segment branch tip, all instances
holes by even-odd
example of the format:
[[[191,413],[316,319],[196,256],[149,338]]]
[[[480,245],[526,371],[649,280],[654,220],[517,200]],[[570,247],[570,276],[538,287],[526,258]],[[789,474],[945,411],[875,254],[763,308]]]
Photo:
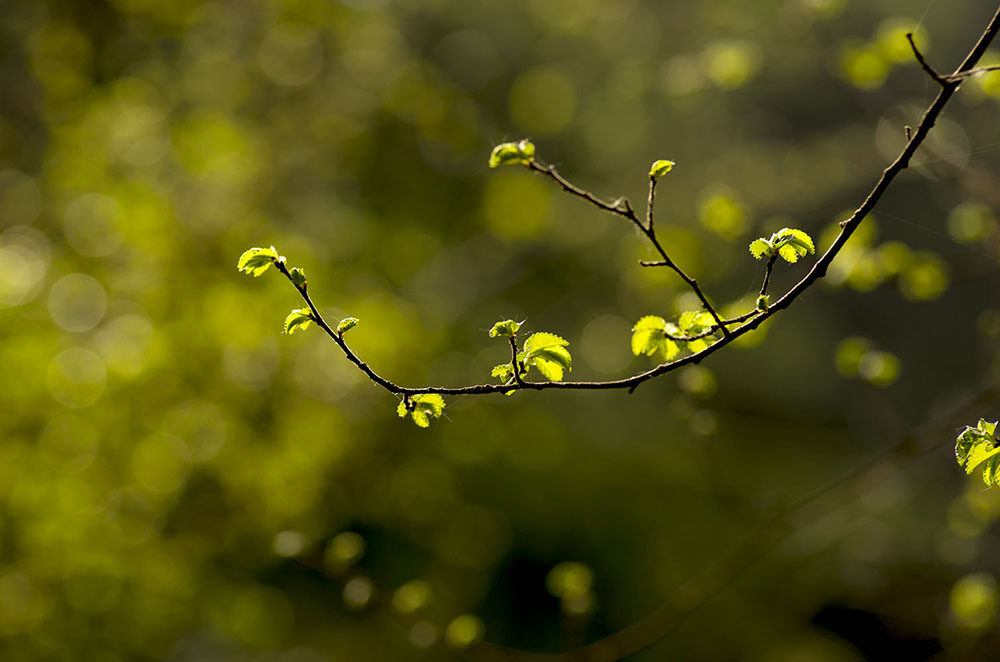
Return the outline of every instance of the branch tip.
[[[943,77],[936,72],[927,62],[915,43],[913,32],[908,32],[906,36],[915,57],[923,70],[936,82],[943,87],[953,83],[948,77]]]

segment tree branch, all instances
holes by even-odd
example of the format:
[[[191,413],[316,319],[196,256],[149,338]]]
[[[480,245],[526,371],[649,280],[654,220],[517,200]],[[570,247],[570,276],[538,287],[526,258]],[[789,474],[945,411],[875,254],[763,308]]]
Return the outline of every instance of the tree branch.
[[[647,224],[643,224],[638,218],[627,199],[621,198],[614,203],[606,203],[589,192],[574,185],[559,174],[553,165],[545,166],[532,159],[523,164],[530,170],[551,178],[566,191],[587,201],[602,210],[622,216],[632,222],[647,238],[662,258],[662,265],[670,268],[678,274],[699,298],[706,311],[710,313],[719,329],[721,329],[724,335],[728,335],[729,331],[695,279],[688,276],[669,256],[656,237],[652,219],[652,207],[654,198],[655,180],[651,180],[647,214]]]
[[[642,383],[690,364],[697,364],[740,337],[756,329],[765,321],[790,305],[818,280],[824,277],[830,265],[862,221],[874,208],[898,174],[908,167],[911,157],[923,142],[964,78],[976,72],[974,68],[1000,29],[1000,7],[971,51],[955,72],[943,78],[928,66],[909,37],[918,61],[941,85],[941,90],[925,111],[918,126],[911,132],[909,140],[895,160],[885,169],[872,190],[850,217],[841,223],[841,231],[826,252],[818,258],[807,274],[764,311],[751,311],[730,320],[722,320],[709,302],[695,279],[691,278],[671,260],[657,239],[653,227],[647,227],[640,221],[629,203],[609,204],[570,183],[551,166],[538,165],[532,158],[525,166],[554,180],[565,190],[608,212],[627,218],[644,233],[661,256],[663,265],[672,268],[693,289],[715,321],[715,327],[705,332],[704,338],[718,330],[722,330],[722,337],[701,351],[618,380],[600,381],[521,382],[519,388],[538,390],[556,389],[577,390],[602,390],[627,389],[630,393]],[[275,259],[274,264],[296,289],[309,308],[318,326],[337,343],[348,359],[353,363],[373,382],[394,394],[408,396],[425,393],[435,393],[443,395],[479,395],[508,392],[512,387],[502,384],[480,384],[458,387],[404,387],[379,375],[356,355],[323,318],[304,286],[297,285],[282,260]],[[743,323],[733,331],[726,327],[735,323]],[[769,270],[765,275],[765,287],[769,278]]]

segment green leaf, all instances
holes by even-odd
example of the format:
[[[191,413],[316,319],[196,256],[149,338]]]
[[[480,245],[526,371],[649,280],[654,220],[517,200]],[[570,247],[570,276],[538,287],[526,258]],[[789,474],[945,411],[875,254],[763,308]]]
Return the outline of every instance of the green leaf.
[[[672,359],[680,353],[680,346],[674,341],[665,337],[660,342],[658,346],[658,352],[663,358],[663,359],[668,361]]]
[[[535,154],[535,147],[532,142],[526,139],[519,140],[521,141],[504,143],[497,145],[492,151],[489,161],[489,168],[495,168],[500,166],[522,164],[526,165],[533,162]]]
[[[778,254],[785,260],[790,263],[795,263],[799,258],[811,253],[815,253],[815,249],[814,242],[808,234],[800,230],[791,228],[784,228],[773,234],[771,240],[772,247],[778,247]]]
[[[489,330],[489,337],[493,338],[500,337],[514,337],[523,323],[523,321],[519,323],[509,319],[497,323]]]
[[[567,371],[571,371],[572,367],[572,358],[570,352],[564,347],[556,346],[535,350],[531,355],[532,358],[540,358],[558,363]]]
[[[303,270],[299,268],[295,267],[289,270],[289,274],[293,283],[297,288],[301,289],[305,288],[307,284],[307,280]]]
[[[411,400],[413,407],[411,414],[414,423],[420,427],[425,428],[429,427],[431,418],[439,418],[443,413],[445,406],[444,400],[441,395],[434,393],[428,394],[420,394],[412,396]]]
[[[644,354],[650,356],[656,353],[660,346],[661,341],[666,338],[666,322],[662,317],[648,315],[641,318],[632,328],[631,348],[634,355]]]
[[[357,318],[352,317],[348,317],[341,320],[338,325],[336,330],[338,334],[342,334],[348,331],[358,325],[359,321]]]
[[[778,255],[786,261],[786,262],[793,263],[797,262],[800,256],[796,248],[790,245],[783,245],[778,250]]]
[[[756,259],[760,259],[773,256],[773,247],[769,241],[763,238],[758,238],[749,244],[749,249],[752,255]]]
[[[543,377],[550,381],[561,381],[565,371],[570,371],[572,363],[570,352],[565,348],[569,343],[564,339],[554,334],[543,332],[533,333],[525,342],[523,351],[517,355],[516,360],[526,368],[535,367]]]
[[[440,418],[445,408],[445,403],[441,395],[434,393],[429,394],[418,394],[410,397],[411,410],[407,409],[405,399],[398,404],[397,413],[401,418],[409,414],[416,425],[422,428],[428,428],[432,418]]]
[[[501,364],[494,367],[491,372],[491,376],[495,378],[499,378],[502,383],[506,383],[512,380],[514,376],[513,367],[509,362],[505,364]]]
[[[702,338],[697,340],[689,341],[687,344],[687,349],[692,353],[697,353],[703,350],[709,346],[708,342]]]
[[[439,418],[442,414],[446,405],[445,401],[441,395],[436,393],[430,393],[428,394],[421,394],[415,395],[411,398],[414,403],[415,408],[423,409],[430,412],[435,418]]]
[[[541,355],[531,357],[527,360],[528,364],[536,368],[543,377],[549,381],[562,381],[564,373],[563,366],[558,362]]]
[[[272,246],[269,248],[254,247],[244,252],[240,257],[238,261],[237,267],[239,271],[244,272],[255,277],[259,276],[267,270],[279,257],[275,248]]]
[[[703,332],[714,324],[714,320],[710,314],[706,312],[689,311],[681,314],[678,320],[678,325],[682,332],[687,335],[695,335]]]
[[[997,422],[989,422],[981,418],[976,427],[968,426],[959,434],[956,440],[956,457],[958,464],[964,468],[967,474],[972,474],[981,464],[983,468],[983,480],[988,485],[997,485],[1000,478],[1000,441],[996,436]]]
[[[297,331],[304,330],[310,326],[314,322],[311,312],[308,308],[294,309],[286,318],[284,325],[284,332],[291,335]]]
[[[417,426],[423,428],[428,428],[430,424],[430,417],[426,411],[415,408],[411,413],[412,419]]]
[[[769,295],[759,295],[756,301],[756,309],[761,312],[768,312],[769,302],[770,298]]]
[[[789,228],[783,228],[776,233],[776,238],[780,241],[786,241],[796,246],[803,251],[799,255],[804,255],[807,253],[815,253],[815,247],[812,238],[805,232],[797,229]]]
[[[664,175],[671,171],[675,163],[672,161],[660,159],[653,163],[649,172],[649,176],[651,180],[656,181]]]
[[[675,357],[680,351],[679,345],[668,337],[668,329],[674,329],[679,335],[679,331],[675,325],[667,323],[662,317],[648,315],[641,318],[633,327],[633,332],[631,346],[634,355],[660,356],[665,360],[669,360]]]
[[[546,332],[537,332],[528,337],[524,345],[524,350],[529,357],[534,351],[550,347],[568,346],[568,341],[554,334]]]

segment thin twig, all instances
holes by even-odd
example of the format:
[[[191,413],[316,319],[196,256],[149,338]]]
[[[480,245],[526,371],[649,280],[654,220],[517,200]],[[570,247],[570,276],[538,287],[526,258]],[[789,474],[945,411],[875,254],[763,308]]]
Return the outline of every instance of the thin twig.
[[[1000,65],[995,65],[989,66],[980,67],[966,71],[950,75],[945,78],[950,81],[958,81],[977,75],[990,72],[1000,71]]]
[[[658,240],[651,222],[645,225],[639,220],[627,199],[621,198],[613,204],[605,202],[588,191],[574,185],[557,172],[554,166],[541,164],[534,160],[525,163],[525,167],[532,171],[551,178],[564,190],[585,200],[602,210],[622,216],[634,224],[647,238],[660,255],[663,263],[678,274],[698,297],[705,310],[710,313],[717,326],[721,329],[724,335],[728,335],[729,331],[695,279],[687,275],[669,256]],[[651,180],[650,203],[652,203],[653,189],[655,182]],[[651,208],[646,215],[651,214]]]
[[[548,177],[557,183],[564,191],[581,198],[602,210],[619,215],[635,223],[638,227],[643,228],[642,224],[635,214],[628,200],[621,198],[613,203],[607,203],[589,192],[572,184],[558,173],[553,165],[545,166],[532,159],[525,164],[528,169]]]
[[[768,286],[773,266],[778,256],[773,254],[768,260],[766,264],[764,277],[759,296],[765,296]]]
[[[513,370],[515,383],[519,386],[523,387],[527,384],[523,380],[520,373],[520,366],[517,359],[517,347],[516,332],[514,335],[508,338],[511,351],[511,365]]]
[[[936,82],[945,87],[949,81],[937,73],[927,62],[915,43],[913,33],[906,33],[906,37],[910,45],[916,59],[925,72]]]

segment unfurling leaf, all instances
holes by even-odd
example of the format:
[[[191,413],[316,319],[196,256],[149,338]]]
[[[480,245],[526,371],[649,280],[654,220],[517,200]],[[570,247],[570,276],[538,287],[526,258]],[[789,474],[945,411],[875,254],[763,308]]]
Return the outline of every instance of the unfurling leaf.
[[[357,318],[352,317],[348,317],[340,321],[338,325],[336,330],[338,334],[342,334],[358,325],[359,321]]]
[[[773,248],[769,241],[762,238],[758,238],[749,245],[749,249],[752,255],[756,259],[762,259],[764,256],[769,257],[773,255]]]
[[[240,256],[237,266],[238,270],[252,276],[257,277],[266,271],[280,257],[273,245],[272,246],[268,248],[255,247],[246,251]]]
[[[815,247],[813,241],[810,236],[801,230],[790,228],[783,228],[774,234],[771,239],[771,244],[778,249],[778,254],[785,260],[790,263],[795,263],[799,258],[811,253],[815,253]]]
[[[773,234],[769,239],[759,238],[753,241],[748,248],[755,259],[772,258],[777,255],[790,263],[795,263],[800,258],[809,253],[815,253],[815,248],[812,238],[806,233],[800,230],[792,228],[783,228]]]
[[[314,321],[311,312],[308,308],[294,309],[286,318],[284,325],[284,332],[287,334],[292,334],[300,330],[304,330],[310,326]]]
[[[300,289],[305,288],[307,284],[307,280],[303,270],[297,267],[295,267],[289,270],[289,274],[292,281],[295,286]]]
[[[767,295],[759,295],[756,301],[756,309],[761,312],[767,312],[769,305],[769,301],[770,297]]]
[[[419,394],[411,396],[410,400],[412,409],[407,410],[405,400],[400,402],[397,408],[397,413],[400,417],[404,417],[409,413],[412,419],[417,426],[424,428],[429,427],[432,418],[440,418],[446,405],[441,395],[434,393],[427,394]]]
[[[672,161],[660,159],[653,163],[649,172],[649,176],[651,180],[656,181],[664,175],[671,171],[675,163]]]
[[[521,141],[504,143],[497,145],[492,151],[489,161],[489,168],[495,168],[500,166],[509,165],[522,164],[527,165],[533,162],[535,154],[535,147],[532,142],[526,139],[519,140]]]
[[[982,466],[982,476],[986,485],[1000,485],[1000,439],[996,438],[998,422],[989,422],[984,419],[980,419],[976,427],[968,426],[959,434],[956,440],[956,458],[959,465],[964,468],[967,474],[972,474],[978,467]]]
[[[523,322],[519,323],[509,319],[497,323],[489,330],[489,337],[493,338],[500,337],[514,337],[519,330]]]

